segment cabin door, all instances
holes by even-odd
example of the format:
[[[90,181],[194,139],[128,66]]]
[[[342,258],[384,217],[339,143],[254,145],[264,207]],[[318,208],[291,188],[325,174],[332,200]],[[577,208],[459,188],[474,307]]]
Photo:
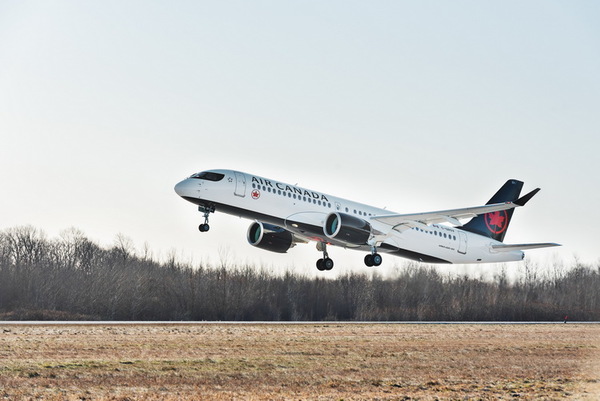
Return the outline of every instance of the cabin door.
[[[245,197],[246,187],[246,178],[244,174],[239,172],[235,172],[236,182],[235,190],[234,194],[237,196],[241,197]]]
[[[467,253],[467,237],[466,233],[460,230],[457,230],[459,238],[459,244],[458,253],[465,254]]]

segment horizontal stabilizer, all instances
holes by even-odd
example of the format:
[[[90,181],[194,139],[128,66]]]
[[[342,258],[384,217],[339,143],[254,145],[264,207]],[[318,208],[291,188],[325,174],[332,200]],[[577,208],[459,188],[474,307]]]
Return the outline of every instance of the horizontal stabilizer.
[[[553,243],[532,243],[530,244],[496,244],[492,245],[492,249],[499,252],[506,252],[519,250],[523,250],[543,248],[550,247],[561,246],[561,244]]]

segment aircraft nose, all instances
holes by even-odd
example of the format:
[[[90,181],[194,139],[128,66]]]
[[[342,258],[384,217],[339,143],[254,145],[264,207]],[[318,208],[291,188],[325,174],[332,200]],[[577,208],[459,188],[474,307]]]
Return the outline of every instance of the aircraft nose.
[[[175,191],[178,195],[183,197],[188,191],[187,190],[188,186],[189,188],[189,183],[187,179],[176,184],[174,188]]]

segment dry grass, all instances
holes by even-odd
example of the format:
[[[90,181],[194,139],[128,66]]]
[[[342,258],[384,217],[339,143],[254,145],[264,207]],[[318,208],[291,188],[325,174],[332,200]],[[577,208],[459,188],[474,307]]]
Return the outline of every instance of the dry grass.
[[[134,325],[83,325],[3,326],[0,322],[0,399],[88,400],[265,399],[545,399],[579,398],[600,399],[597,392],[600,381],[600,325],[559,324],[555,325],[412,325],[344,324],[268,325],[252,324]]]

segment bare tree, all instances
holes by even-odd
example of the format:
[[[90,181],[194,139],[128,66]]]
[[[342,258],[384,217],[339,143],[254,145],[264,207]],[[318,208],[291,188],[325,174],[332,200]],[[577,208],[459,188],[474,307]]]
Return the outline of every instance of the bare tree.
[[[577,260],[570,269],[563,265],[539,266],[526,260],[521,267],[522,278],[510,280],[505,270],[490,280],[465,276],[442,275],[432,266],[410,263],[398,268],[394,277],[385,279],[377,275],[349,273],[335,279],[311,278],[288,271],[282,276],[252,265],[235,266],[226,247],[220,253],[220,264],[216,267],[181,262],[174,251],[162,262],[154,260],[148,247],[138,256],[131,240],[121,234],[117,236],[112,247],[103,248],[92,242],[80,231],[72,228],[62,232],[58,239],[48,240],[43,232],[29,226],[0,230],[0,318],[74,318],[114,320],[414,320],[560,320],[566,315],[575,320],[600,320],[600,266],[585,265]],[[542,269],[551,274],[539,274]]]

